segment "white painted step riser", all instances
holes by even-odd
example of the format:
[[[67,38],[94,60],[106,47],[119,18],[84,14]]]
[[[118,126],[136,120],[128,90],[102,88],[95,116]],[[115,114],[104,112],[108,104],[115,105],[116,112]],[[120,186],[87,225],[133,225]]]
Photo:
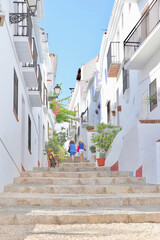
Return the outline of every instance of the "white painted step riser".
[[[14,179],[14,183],[19,184],[46,184],[65,185],[86,185],[92,184],[90,185],[111,184],[140,184],[145,182],[145,179],[143,178],[135,178],[127,177],[129,178],[124,177],[120,178],[108,178],[90,179],[82,179],[84,178],[76,179],[63,179],[45,178],[25,178],[21,177],[23,178],[16,178]]]
[[[33,172],[26,172],[22,173],[22,176],[31,177],[46,177],[63,178],[61,177],[68,178],[93,178],[110,177],[129,177],[130,175],[130,173],[126,172],[114,172],[105,171],[101,172],[80,172],[82,173],[76,172],[54,172],[50,173],[42,172],[37,173]]]
[[[65,207],[72,206],[93,206],[91,207],[98,206],[114,206],[112,207],[118,206],[116,207],[125,206],[144,206],[159,205],[160,203],[160,197],[125,197],[115,198],[109,197],[105,198],[100,196],[100,197],[93,198],[91,197],[86,199],[84,198],[68,198],[70,197],[65,198],[59,197],[61,198],[55,197],[57,198],[39,198],[33,197],[9,198],[5,198],[1,197],[0,202],[0,206],[15,206],[13,205],[22,206],[61,206]]]
[[[23,215],[17,215],[19,214],[14,215],[10,214],[6,215],[1,215],[0,218],[0,225],[23,225],[42,224],[58,224],[56,225],[63,224],[91,224],[96,223],[94,224],[102,223],[100,224],[107,223],[149,223],[147,222],[156,223],[160,223],[160,213],[152,213],[140,214],[142,213],[136,214],[129,214],[125,213],[127,214],[114,214],[94,215],[94,214],[78,216],[72,215],[52,216],[35,215],[37,216]]]
[[[5,192],[27,193],[46,193],[65,194],[116,194],[135,193],[160,193],[160,187],[150,186],[120,186],[122,185],[116,186],[102,186],[94,187],[96,186],[91,187],[89,186],[85,186],[83,187],[78,185],[76,188],[76,186],[70,187],[64,186],[66,187],[60,186],[52,187],[47,185],[45,186],[33,186],[29,185],[25,186],[13,185],[6,185],[4,189]]]

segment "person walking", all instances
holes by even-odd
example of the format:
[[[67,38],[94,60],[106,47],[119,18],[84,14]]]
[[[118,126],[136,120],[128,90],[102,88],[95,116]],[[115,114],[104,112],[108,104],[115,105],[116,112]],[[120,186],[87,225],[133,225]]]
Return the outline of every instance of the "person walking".
[[[78,144],[79,148],[80,160],[80,162],[83,162],[83,156],[84,150],[86,147],[86,146],[80,138],[79,140],[79,146]]]
[[[75,143],[72,139],[69,144],[70,154],[72,161],[73,163],[74,161],[74,159],[76,151]]]

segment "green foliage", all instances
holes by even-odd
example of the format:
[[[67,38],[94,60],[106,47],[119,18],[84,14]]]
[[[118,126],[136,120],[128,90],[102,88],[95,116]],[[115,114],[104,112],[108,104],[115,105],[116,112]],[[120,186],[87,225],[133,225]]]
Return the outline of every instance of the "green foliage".
[[[54,114],[56,110],[57,111],[56,115],[56,119],[57,123],[69,122],[67,123],[69,123],[73,121],[73,120],[76,121],[76,119],[74,118],[76,115],[76,111],[71,111],[64,107],[62,103],[63,101],[68,100],[69,96],[68,98],[66,98],[56,101],[55,100],[51,101],[50,106],[50,107],[52,110]]]
[[[147,104],[151,103],[154,104],[152,105],[157,104],[157,96],[151,96],[153,97],[148,97],[146,98],[146,102]]]
[[[114,129],[114,127],[110,125],[108,126],[107,124],[101,123],[102,124],[98,124],[97,129],[95,134],[94,132],[91,136],[91,142],[94,143],[95,143],[95,145],[98,149],[98,151],[107,152],[111,146],[112,143],[117,134],[120,130],[118,129]]]
[[[91,145],[90,148],[89,148],[92,153],[95,153],[96,152],[96,148],[95,145]]]
[[[66,140],[65,135],[54,132],[53,137],[49,139],[48,143],[46,145],[46,149],[47,149],[51,148],[53,151],[55,156],[59,157],[62,161],[66,159],[65,157],[67,153],[63,146],[64,146],[65,140]]]

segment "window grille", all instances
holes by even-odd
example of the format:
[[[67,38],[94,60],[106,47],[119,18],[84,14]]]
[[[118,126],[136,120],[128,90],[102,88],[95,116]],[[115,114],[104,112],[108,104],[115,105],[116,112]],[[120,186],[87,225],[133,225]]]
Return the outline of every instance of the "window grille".
[[[14,112],[18,118],[18,79],[15,69],[14,70]]]

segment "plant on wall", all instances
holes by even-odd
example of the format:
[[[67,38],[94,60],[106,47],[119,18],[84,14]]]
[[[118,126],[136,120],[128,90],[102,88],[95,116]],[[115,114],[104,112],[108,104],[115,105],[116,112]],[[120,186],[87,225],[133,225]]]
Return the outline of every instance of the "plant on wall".
[[[89,148],[92,153],[95,153],[96,151],[96,146],[95,145],[91,145]]]

